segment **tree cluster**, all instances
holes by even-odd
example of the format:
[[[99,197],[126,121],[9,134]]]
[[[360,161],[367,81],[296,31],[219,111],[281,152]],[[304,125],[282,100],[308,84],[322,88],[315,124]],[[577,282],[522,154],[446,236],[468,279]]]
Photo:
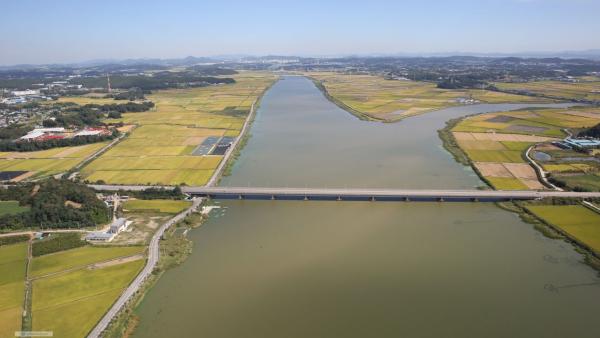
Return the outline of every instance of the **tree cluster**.
[[[141,191],[132,192],[131,194],[137,198],[142,199],[148,200],[159,199],[167,199],[180,200],[186,198],[179,186],[177,186],[173,189],[159,188],[152,187]]]
[[[111,216],[109,208],[100,200],[96,196],[95,191],[84,185],[65,180],[48,179],[40,183],[32,183],[14,186],[10,186],[5,189],[0,189],[0,200],[18,200],[20,205],[30,206],[29,211],[14,215],[6,215],[0,216],[0,230],[39,227],[44,229],[89,227],[108,222]],[[80,206],[82,207],[74,207],[73,203]]]
[[[35,257],[43,255],[79,247],[86,245],[86,242],[81,239],[81,234],[77,233],[52,233],[49,237],[38,241],[33,242],[32,247],[32,255]]]
[[[10,152],[11,151],[24,152],[44,150],[59,147],[76,146],[106,141],[111,140],[118,136],[119,132],[115,129],[110,135],[87,135],[77,136],[70,138],[54,139],[35,141],[21,141],[17,142],[11,141],[0,141],[0,151]]]
[[[583,130],[578,133],[578,137],[583,137],[600,138],[600,124],[598,124],[590,128],[586,129]]]

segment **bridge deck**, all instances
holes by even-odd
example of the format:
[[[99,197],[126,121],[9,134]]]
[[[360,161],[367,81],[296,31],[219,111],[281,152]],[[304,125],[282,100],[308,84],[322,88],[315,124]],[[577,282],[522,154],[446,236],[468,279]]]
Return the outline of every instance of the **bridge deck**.
[[[421,201],[429,201],[433,200],[442,201],[493,201],[516,200],[527,200],[554,197],[589,198],[600,198],[600,193],[546,191],[503,191],[481,190],[420,190],[398,189],[331,189],[309,188],[268,188],[246,187],[184,187],[183,191],[195,196],[203,196],[218,199],[265,199],[288,200],[349,200],[400,201],[404,200]]]

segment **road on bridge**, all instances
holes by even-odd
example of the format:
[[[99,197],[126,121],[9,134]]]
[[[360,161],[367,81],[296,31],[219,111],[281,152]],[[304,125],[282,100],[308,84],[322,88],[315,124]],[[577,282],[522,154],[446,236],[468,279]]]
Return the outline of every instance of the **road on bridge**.
[[[508,191],[496,190],[454,190],[432,189],[359,189],[347,188],[343,189],[327,188],[291,188],[243,187],[191,187],[182,187],[182,191],[191,195],[215,198],[234,198],[238,197],[251,199],[278,198],[290,198],[294,199],[298,197],[310,199],[368,199],[379,200],[426,199],[448,200],[459,199],[486,200],[519,199],[525,200],[557,197],[562,198],[600,198],[600,192],[545,191],[523,190]],[[91,185],[93,189],[112,191],[139,191],[149,188],[148,186]]]

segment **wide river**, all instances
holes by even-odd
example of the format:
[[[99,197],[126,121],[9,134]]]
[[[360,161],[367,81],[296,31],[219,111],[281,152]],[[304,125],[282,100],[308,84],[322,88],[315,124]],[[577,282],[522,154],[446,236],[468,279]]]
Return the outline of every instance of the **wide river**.
[[[545,238],[516,215],[487,203],[228,201],[203,226],[189,234],[194,243],[193,253],[184,264],[166,273],[146,297],[137,312],[141,318],[135,337],[279,338],[304,337],[600,337],[600,279],[597,273],[582,263],[582,256],[567,242]],[[477,105],[441,110],[391,124],[361,121],[328,101],[307,78],[289,76],[276,83],[265,95],[251,130],[252,136],[229,177],[224,179],[222,185],[243,186],[447,188],[472,188],[483,184],[471,170],[455,162],[442,147],[436,131],[449,119],[475,113],[517,109],[524,105]]]

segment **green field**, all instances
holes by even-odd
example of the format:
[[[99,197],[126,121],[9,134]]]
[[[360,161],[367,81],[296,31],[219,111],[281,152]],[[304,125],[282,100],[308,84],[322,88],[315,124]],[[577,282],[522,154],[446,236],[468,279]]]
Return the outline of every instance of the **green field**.
[[[69,269],[88,265],[94,263],[108,260],[119,257],[138,254],[144,252],[145,248],[141,246],[121,247],[101,247],[88,246],[64,251],[33,258],[30,273],[33,278],[52,273]]]
[[[22,308],[25,290],[25,284],[26,264],[28,243],[19,243],[10,245],[0,246],[0,337],[14,337],[14,332],[21,329],[21,320]]]
[[[188,201],[174,200],[130,200],[125,202],[123,206],[124,209],[130,211],[144,212],[145,211],[165,213],[178,213],[189,207],[192,203]]]
[[[33,284],[33,301],[32,305],[33,331],[53,331],[55,337],[76,338],[83,337],[88,333],[107,310],[123,290],[133,279],[145,264],[143,260],[136,261],[95,269],[83,269],[50,277],[35,280]]]
[[[439,89],[434,83],[404,80],[387,80],[380,76],[364,75],[350,75],[337,73],[319,72],[308,73],[308,75],[320,82],[334,99],[353,110],[377,119],[389,121],[395,121],[406,117],[444,108],[461,105],[459,99],[467,99],[471,97],[477,101],[489,103],[524,102],[547,102],[547,99],[534,98],[526,96],[506,94],[492,91],[468,89],[464,90],[455,90]]]
[[[592,191],[600,191],[600,177],[594,174],[583,174],[581,175],[567,175],[558,177],[560,180],[565,182],[569,187],[580,187]]]
[[[191,153],[208,136],[238,136],[245,120],[245,116],[227,114],[226,109],[233,109],[248,112],[253,101],[276,79],[274,75],[263,73],[242,72],[234,76],[236,84],[183,89],[160,90],[148,95],[148,99],[155,103],[155,108],[147,112],[123,114],[121,119],[111,119],[106,122],[121,122],[137,126],[127,138],[82,169],[82,177],[91,182],[101,181],[114,184],[122,184],[203,185],[209,180],[223,156],[195,156]]]
[[[479,162],[488,162],[511,163],[519,163],[524,162],[521,151],[505,150],[464,150],[472,161]]]
[[[600,215],[597,213],[581,205],[531,205],[526,208],[548,223],[564,231],[570,235],[593,249],[596,253],[600,253]]]
[[[28,211],[30,207],[24,206],[20,206],[18,201],[0,201],[0,216],[5,215],[12,215]]]
[[[526,190],[529,188],[524,184],[520,180],[516,178],[502,177],[485,177],[492,185],[496,190]]]

